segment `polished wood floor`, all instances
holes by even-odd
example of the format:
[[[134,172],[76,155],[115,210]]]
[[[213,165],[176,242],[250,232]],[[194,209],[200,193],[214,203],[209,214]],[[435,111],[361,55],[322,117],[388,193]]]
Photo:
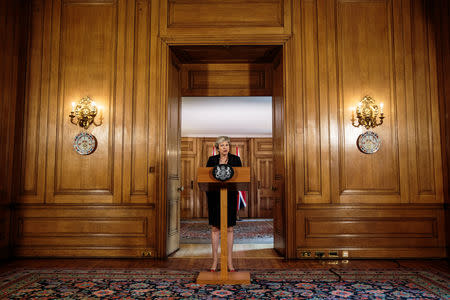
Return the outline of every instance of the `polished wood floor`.
[[[273,248],[273,244],[235,244],[233,248],[233,258],[259,259],[283,259]],[[212,254],[211,244],[180,244],[180,249],[176,252],[172,254],[169,258],[210,258]],[[219,251],[220,254],[220,248]]]
[[[450,274],[449,264],[447,260],[341,260],[286,260],[279,257],[266,257],[263,255],[272,255],[272,251],[258,251],[263,249],[256,249],[248,252],[244,250],[236,256],[234,260],[236,268],[240,270],[253,270],[272,269],[276,270],[285,269],[383,269],[400,269],[402,268],[434,270]],[[185,252],[186,256],[174,256],[164,260],[147,258],[125,259],[81,258],[53,259],[16,259],[5,261],[0,261],[0,273],[20,268],[46,268],[89,269],[108,269],[113,268],[138,269],[161,268],[172,270],[207,270],[210,266],[212,259],[205,254],[193,254],[189,257],[192,246],[187,246],[186,249],[180,249]]]

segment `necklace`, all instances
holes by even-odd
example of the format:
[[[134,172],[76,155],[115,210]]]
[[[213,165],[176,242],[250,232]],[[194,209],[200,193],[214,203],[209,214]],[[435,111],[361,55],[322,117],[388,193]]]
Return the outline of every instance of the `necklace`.
[[[224,158],[220,157],[219,165],[220,164],[227,164],[228,162],[228,156],[225,157],[227,158]]]

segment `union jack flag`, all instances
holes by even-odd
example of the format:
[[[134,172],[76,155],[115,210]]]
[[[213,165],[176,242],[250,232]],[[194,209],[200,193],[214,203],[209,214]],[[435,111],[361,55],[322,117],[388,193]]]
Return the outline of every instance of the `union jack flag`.
[[[241,204],[242,202],[243,207],[245,207],[247,206],[246,199],[246,191],[238,191],[237,208],[238,212],[240,210]],[[239,149],[240,148],[236,147],[236,154],[239,158],[240,156]]]

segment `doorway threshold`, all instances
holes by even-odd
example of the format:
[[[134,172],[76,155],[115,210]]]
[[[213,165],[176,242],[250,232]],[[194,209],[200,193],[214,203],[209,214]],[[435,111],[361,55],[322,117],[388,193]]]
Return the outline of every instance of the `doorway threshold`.
[[[258,259],[264,258],[277,259],[283,259],[274,249],[273,243],[269,244],[235,244],[233,252],[233,258]],[[168,257],[171,258],[211,258],[212,256],[211,244],[180,244],[180,249]],[[220,248],[219,253],[220,255]]]

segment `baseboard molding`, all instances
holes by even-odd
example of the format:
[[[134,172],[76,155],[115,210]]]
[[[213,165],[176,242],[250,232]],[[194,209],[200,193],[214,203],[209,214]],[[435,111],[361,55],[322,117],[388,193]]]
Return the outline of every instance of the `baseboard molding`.
[[[48,258],[68,258],[66,257],[75,258],[140,258],[144,257],[149,258],[156,258],[157,251],[152,248],[146,249],[148,248],[89,248],[85,247],[81,248],[72,248],[62,247],[58,248],[36,247],[33,248],[29,247],[22,247],[14,249],[14,256],[17,257],[27,258],[31,257]]]
[[[297,258],[300,259],[390,259],[433,258],[446,258],[446,248],[442,247],[441,248],[435,247],[437,248],[367,248],[363,249],[359,248],[297,248]]]

